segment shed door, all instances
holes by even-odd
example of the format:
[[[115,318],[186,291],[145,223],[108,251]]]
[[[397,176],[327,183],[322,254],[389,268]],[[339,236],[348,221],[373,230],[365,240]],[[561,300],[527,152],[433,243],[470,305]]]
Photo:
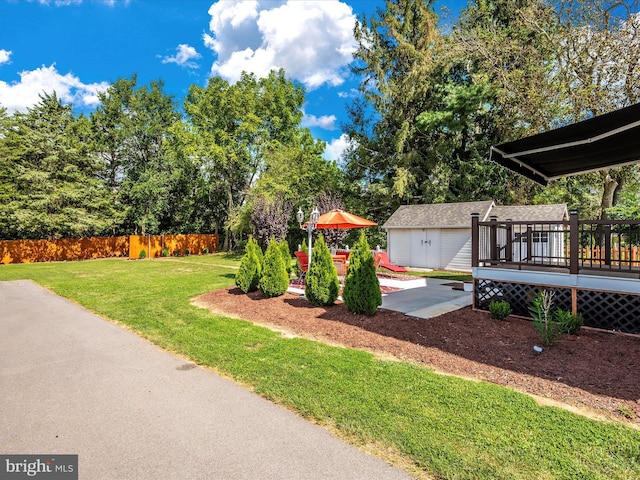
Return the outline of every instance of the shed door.
[[[388,242],[388,246],[390,261],[398,265],[402,265],[411,266],[411,231],[404,229],[394,229],[389,231]]]
[[[422,268],[441,268],[440,261],[440,241],[441,235],[439,229],[416,229],[411,231],[411,266]]]

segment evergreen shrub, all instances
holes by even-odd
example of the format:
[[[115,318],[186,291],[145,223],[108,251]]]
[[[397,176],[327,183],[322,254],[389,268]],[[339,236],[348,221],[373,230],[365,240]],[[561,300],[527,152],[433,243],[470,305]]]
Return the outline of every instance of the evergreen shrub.
[[[343,291],[343,300],[348,310],[354,313],[360,313],[368,315],[374,315],[378,307],[382,305],[382,298],[378,277],[377,279],[374,263],[374,259],[363,231],[361,232],[360,237],[351,251],[349,259],[349,265],[345,279],[345,285]]]
[[[264,297],[270,298],[282,295],[287,291],[289,284],[289,275],[286,268],[285,261],[283,257],[282,250],[273,237],[268,246],[264,256],[264,261],[262,269],[262,274],[260,278],[259,287]]]
[[[512,312],[510,305],[507,301],[491,301],[489,305],[489,309],[490,313],[493,318],[498,320],[502,320],[509,316]]]
[[[583,325],[583,317],[581,313],[572,314],[569,310],[557,309],[554,315],[555,320],[560,324],[560,328],[562,332],[571,335],[575,335],[579,332]]]
[[[235,279],[235,284],[245,293],[257,290],[262,270],[262,262],[261,258],[262,254],[261,250],[254,239],[250,239],[245,248],[245,253],[241,260],[239,269],[236,274]],[[260,255],[256,252],[259,251]]]
[[[285,238],[279,244],[279,248],[281,249],[281,253],[284,260],[289,279],[293,269],[292,266],[292,257],[290,251],[289,246]]]
[[[146,258],[146,251],[143,249],[142,249],[139,254],[139,259],[143,259]]]
[[[305,294],[310,303],[316,306],[326,306],[334,304],[339,295],[340,286],[337,274],[330,251],[323,237],[321,235],[318,240],[313,244],[312,255],[310,266],[306,275]]]

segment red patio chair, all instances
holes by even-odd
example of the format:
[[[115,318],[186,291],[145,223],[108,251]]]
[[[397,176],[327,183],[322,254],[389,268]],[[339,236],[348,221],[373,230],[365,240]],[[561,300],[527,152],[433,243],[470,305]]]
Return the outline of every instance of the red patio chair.
[[[407,272],[407,269],[397,265],[391,263],[388,256],[388,252],[374,252],[374,263],[376,268],[381,267],[394,272]]]
[[[301,272],[299,278],[299,284],[301,285],[304,283],[309,266],[309,259],[308,254],[303,251],[296,251],[294,253],[299,263]]]
[[[341,284],[344,282],[344,277],[346,276],[347,268],[347,258],[343,255],[333,255],[332,258],[334,266],[336,269],[339,280]]]

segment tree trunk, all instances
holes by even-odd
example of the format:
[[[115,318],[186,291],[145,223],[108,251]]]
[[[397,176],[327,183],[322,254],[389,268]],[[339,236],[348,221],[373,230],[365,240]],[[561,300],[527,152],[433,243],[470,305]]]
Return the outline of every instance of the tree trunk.
[[[608,214],[607,216],[606,210],[614,205],[614,199],[616,195],[616,192],[619,186],[619,182],[608,173],[610,172],[606,172],[603,183],[603,191],[600,209],[601,207],[600,219],[604,220],[608,219]]]
[[[233,195],[229,184],[227,184],[227,220],[229,215],[234,209]],[[229,251],[231,247],[231,243],[230,241],[232,233],[231,229],[228,225],[225,230],[226,230],[225,235],[224,242],[222,246],[222,251]]]

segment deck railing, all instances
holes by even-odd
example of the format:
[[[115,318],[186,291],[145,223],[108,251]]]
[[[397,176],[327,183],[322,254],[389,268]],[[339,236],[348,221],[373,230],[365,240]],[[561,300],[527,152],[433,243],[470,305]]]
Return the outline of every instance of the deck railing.
[[[584,270],[599,271],[603,273],[614,272],[640,274],[640,220],[578,220],[578,211],[572,211],[568,220],[556,221],[498,221],[496,217],[491,217],[489,222],[481,222],[477,214],[472,214],[472,266],[506,267],[524,269],[533,267],[566,270],[570,273],[577,274]]]

